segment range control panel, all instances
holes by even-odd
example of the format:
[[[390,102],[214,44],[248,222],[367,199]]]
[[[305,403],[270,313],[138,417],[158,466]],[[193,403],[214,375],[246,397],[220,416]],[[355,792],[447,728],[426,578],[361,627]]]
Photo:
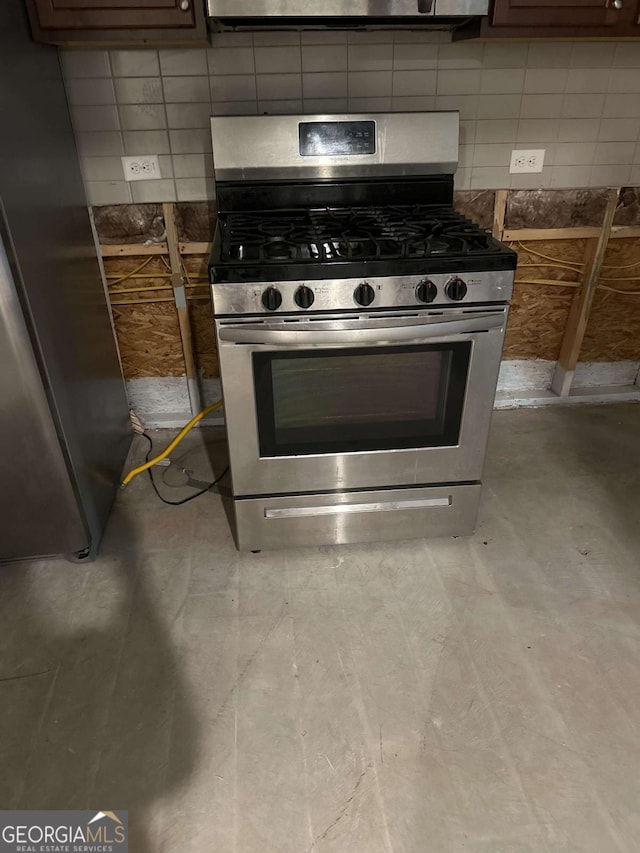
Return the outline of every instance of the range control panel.
[[[455,275],[447,274],[359,279],[340,279],[249,283],[215,283],[211,286],[216,315],[288,313],[303,313],[309,311],[337,311],[364,308],[411,308],[509,301],[512,295],[514,271],[508,270]]]
[[[329,156],[374,154],[376,149],[375,130],[375,121],[345,121],[303,122],[299,123],[299,152],[301,156]]]

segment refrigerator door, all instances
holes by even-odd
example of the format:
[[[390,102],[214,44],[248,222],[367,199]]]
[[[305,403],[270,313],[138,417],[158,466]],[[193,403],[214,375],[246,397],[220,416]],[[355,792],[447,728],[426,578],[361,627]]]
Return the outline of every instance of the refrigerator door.
[[[0,485],[2,490],[0,520],[0,560],[80,551],[88,546],[89,538],[81,517],[61,445],[55,427],[19,299],[5,244],[0,238]]]

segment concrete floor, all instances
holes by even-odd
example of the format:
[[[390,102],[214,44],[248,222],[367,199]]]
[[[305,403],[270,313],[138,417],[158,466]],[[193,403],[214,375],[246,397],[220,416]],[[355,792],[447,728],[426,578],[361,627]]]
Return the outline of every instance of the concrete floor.
[[[379,853],[638,851],[640,831],[640,405],[497,412],[494,420],[479,529],[475,537],[242,555],[235,552],[218,496],[208,495],[177,509],[161,505],[142,476],[120,497],[99,561],[89,566],[49,560],[0,568],[0,808],[129,809],[132,853]],[[216,443],[208,429],[194,435],[184,463],[206,475],[202,442]]]

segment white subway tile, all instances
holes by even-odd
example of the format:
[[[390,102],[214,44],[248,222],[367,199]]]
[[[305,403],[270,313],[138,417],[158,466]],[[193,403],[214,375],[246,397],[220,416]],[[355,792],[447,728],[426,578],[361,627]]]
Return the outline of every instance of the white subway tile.
[[[330,72],[346,71],[348,66],[347,61],[347,45],[326,45],[318,46],[310,45],[302,47],[302,67],[304,72]]]
[[[471,176],[469,186],[470,189],[497,189],[508,188],[510,185],[510,175],[508,166],[504,167],[472,167]]]
[[[589,183],[590,186],[611,186],[616,187],[628,185],[631,172],[631,165],[594,165],[592,168]]]
[[[597,144],[594,160],[594,165],[614,165],[630,164],[633,160],[636,144],[635,142],[601,142]]]
[[[116,102],[114,87],[112,79],[102,78],[87,78],[83,79],[70,79],[66,81],[65,86],[69,103],[75,105],[90,105],[113,104]]]
[[[273,30],[268,32],[257,32],[253,33],[253,42],[256,47],[269,46],[288,46],[300,44],[300,33],[296,32],[282,31]]]
[[[285,99],[281,100],[267,100],[258,102],[258,114],[285,115],[299,114],[303,112],[303,102],[299,99]]]
[[[609,84],[610,71],[606,68],[597,68],[573,68],[569,70],[565,90],[568,93],[603,93],[607,91]]]
[[[532,119],[520,119],[518,124],[517,139],[518,143],[533,142],[540,139],[547,139],[554,142],[558,136],[560,119],[534,118]]]
[[[392,73],[389,71],[377,71],[373,72],[349,72],[349,94],[350,98],[357,97],[378,97],[391,96],[392,92]]]
[[[176,201],[175,185],[173,179],[162,179],[158,180],[140,181],[131,184],[131,190],[134,203],[164,202],[169,201]]]
[[[560,116],[562,111],[563,97],[561,94],[526,94],[522,96],[521,111],[521,118],[555,118]]]
[[[562,118],[559,123],[558,138],[560,142],[575,142],[597,140],[600,123],[600,119],[596,118]]]
[[[602,115],[605,102],[605,94],[568,94],[564,96],[562,107],[562,116],[569,118],[595,118]]]
[[[483,119],[494,118],[498,119],[505,118],[516,118],[520,113],[522,96],[518,94],[511,94],[501,95],[491,94],[480,95],[477,99],[477,112],[478,118]]]
[[[207,54],[206,49],[192,47],[183,49],[159,50],[159,56],[162,76],[188,76],[205,75],[208,73],[207,62]]]
[[[348,98],[305,98],[303,104],[303,112],[307,114],[339,114],[348,112]]]
[[[426,111],[431,111],[435,109],[435,104],[436,100],[434,96],[393,96],[392,101],[392,111],[397,112]]]
[[[161,154],[166,154],[170,153],[169,140],[168,134],[166,130],[149,130],[147,131],[129,131],[123,133],[125,153],[129,155],[146,154],[152,153]]]
[[[636,141],[640,134],[640,118],[603,118],[600,123],[600,127],[598,133],[598,140],[603,141],[623,142]]]
[[[480,144],[476,142],[473,155],[473,167],[483,167],[508,166],[510,161],[512,146],[511,144]]]
[[[131,203],[132,199],[130,191],[130,185],[123,180],[121,181],[85,181],[85,188],[89,205],[96,206],[127,203]]]
[[[211,137],[209,129],[169,130],[169,136],[172,154],[191,153],[204,153],[211,152]]]
[[[477,121],[475,141],[478,143],[498,143],[515,142],[517,137],[518,123],[518,119],[483,119]]]
[[[230,75],[210,78],[211,86],[211,97],[214,102],[218,101],[247,101],[256,100],[256,79],[254,75]]]
[[[633,94],[626,94],[608,93],[604,102],[603,117],[620,117],[624,118],[633,117],[640,117],[640,97]]]
[[[617,67],[631,67],[640,68],[640,42],[625,42],[617,44],[614,59],[614,65]]]
[[[258,47],[254,48],[256,73],[261,74],[289,74],[301,71],[301,51],[299,46],[288,47],[286,46],[278,47]]]
[[[616,42],[582,42],[578,41],[573,44],[571,59],[571,66],[575,67],[590,68],[604,68],[612,65],[616,48]]]
[[[486,43],[483,60],[483,68],[508,68],[523,67],[527,64],[527,60],[529,49],[529,43]]]
[[[540,173],[511,174],[510,189],[542,189],[551,186],[552,167],[545,166]]]
[[[110,53],[111,69],[114,77],[151,77],[158,76],[160,73],[158,54],[156,50],[143,50],[125,49],[123,50],[112,50]]]
[[[186,76],[164,77],[162,81],[166,103],[185,102],[203,102],[210,99],[209,86],[209,78],[205,76],[198,76],[194,77]],[[211,79],[228,81],[237,78],[229,77]],[[253,79],[253,75],[250,75],[250,79]]]
[[[74,127],[77,131],[111,131],[119,129],[119,122],[116,105],[101,105],[97,106],[83,105],[71,105],[71,111]]]
[[[527,68],[523,88],[524,93],[559,93],[564,92],[567,78],[567,70],[560,68],[547,69],[543,68]]]
[[[524,69],[513,68],[509,69],[484,69],[481,74],[481,92],[484,94],[504,94],[521,93],[523,88],[524,80]]]
[[[350,71],[367,71],[390,70],[393,66],[393,44],[352,44],[348,46],[348,67]]]
[[[310,73],[302,75],[303,91],[304,98],[337,98],[341,97],[346,98],[348,95],[348,78],[346,72],[327,72],[325,73]]]
[[[551,167],[551,179],[550,186],[556,188],[587,186],[591,175],[592,165],[556,166]]]
[[[349,111],[356,113],[365,113],[386,112],[391,111],[392,101],[391,97],[350,97],[348,103]]]
[[[393,75],[393,96],[418,96],[435,95],[436,87],[437,72],[421,70],[417,71],[407,70],[409,71],[396,71]]]
[[[210,153],[202,152],[203,153],[185,154],[174,154],[172,158],[173,162],[173,172],[176,178],[187,178],[210,177],[213,175],[213,161]]]
[[[394,69],[404,70],[436,69],[438,65],[438,43],[425,43],[417,42],[404,44],[400,43],[394,43],[393,64]]]
[[[210,126],[211,106],[208,101],[204,103],[194,103],[166,104],[166,110],[168,127],[172,129],[177,128],[207,128]]]
[[[302,85],[301,74],[264,74],[258,76],[256,80],[257,84],[257,94],[258,100],[283,100],[300,99],[302,96]],[[234,98],[236,101],[240,98]]]
[[[128,105],[121,105],[119,109],[120,118],[122,129],[128,131],[162,129],[167,127],[165,108],[165,104],[132,104]]]
[[[161,79],[158,77],[135,77],[133,78],[115,78],[115,88],[117,100],[119,104],[163,103],[163,93]]]
[[[480,69],[482,65],[484,50],[484,45],[481,43],[460,41],[453,43],[439,45],[438,62],[438,67],[443,70],[454,69]]]
[[[108,52],[100,50],[68,50],[62,49],[59,54],[65,79],[80,78],[106,78],[111,76]]]
[[[208,69],[210,75],[243,74],[253,74],[255,71],[254,52],[252,47],[239,47],[235,48],[212,48],[207,51]]]
[[[443,96],[438,95],[436,98],[436,110],[454,110],[459,112],[460,120],[474,120],[478,114],[479,103],[480,99],[475,95]],[[482,116],[486,118],[492,116]],[[493,96],[487,96],[492,98]]]
[[[121,157],[82,157],[80,160],[81,169],[85,181],[123,181],[124,179]]]
[[[476,70],[439,70],[437,76],[437,93],[440,95],[463,95],[474,94],[480,92],[481,76],[480,72]]]
[[[527,63],[528,67],[553,68],[553,67],[566,68],[570,65],[572,50],[572,43],[568,42],[560,42],[555,41],[551,42],[530,42]]]
[[[215,188],[213,179],[201,177],[192,177],[190,178],[180,178],[175,180],[177,199],[179,201],[200,201],[211,200],[215,198]]]
[[[560,166],[581,165],[588,165],[593,163],[596,147],[596,142],[564,142],[556,144],[555,155],[555,161],[554,165]]]
[[[119,131],[103,131],[99,132],[82,132],[76,133],[76,143],[80,157],[95,157],[117,155],[121,155],[124,151],[122,136]]]

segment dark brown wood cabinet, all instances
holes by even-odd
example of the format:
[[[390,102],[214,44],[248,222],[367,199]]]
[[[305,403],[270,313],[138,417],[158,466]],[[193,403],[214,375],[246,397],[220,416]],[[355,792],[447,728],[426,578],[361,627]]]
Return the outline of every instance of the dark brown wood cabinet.
[[[478,37],[487,39],[544,38],[640,38],[640,0],[493,0],[489,16],[469,23],[454,34],[455,39]]]
[[[206,41],[206,25],[203,0],[26,0],[35,40],[54,44],[83,45],[92,42],[126,43],[179,42]]]
[[[621,5],[620,10],[611,2],[603,0],[533,0],[495,0],[492,12],[491,26],[528,27],[550,26],[593,27],[614,26],[619,23],[624,10],[624,0],[618,0]]]

